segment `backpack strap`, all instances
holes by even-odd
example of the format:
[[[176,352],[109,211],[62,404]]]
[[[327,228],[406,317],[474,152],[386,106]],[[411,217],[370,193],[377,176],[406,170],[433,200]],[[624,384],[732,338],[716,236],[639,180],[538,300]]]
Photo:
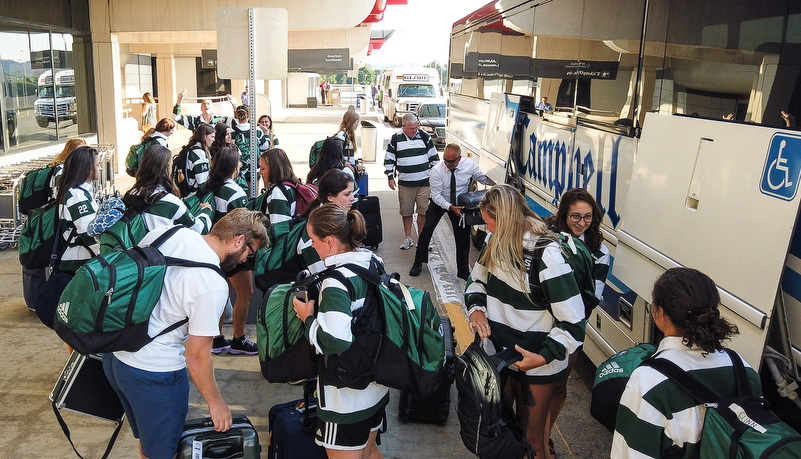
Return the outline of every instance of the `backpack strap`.
[[[662,358],[651,358],[644,361],[641,365],[648,366],[653,368],[661,373],[677,385],[695,400],[698,404],[715,403],[721,398],[710,390],[707,386],[703,384],[694,377],[690,375],[672,361]]]
[[[71,438],[70,430],[60,414],[60,413],[54,400],[51,404],[58,422],[61,427],[64,434],[72,446],[74,451],[79,458],[84,459],[82,455],[77,450]],[[124,422],[119,422],[110,439],[106,449],[101,459],[107,459],[121,429]]]

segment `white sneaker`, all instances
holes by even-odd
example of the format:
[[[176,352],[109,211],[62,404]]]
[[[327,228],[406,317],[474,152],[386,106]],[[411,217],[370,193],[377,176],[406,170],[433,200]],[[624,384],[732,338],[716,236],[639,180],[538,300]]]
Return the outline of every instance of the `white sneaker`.
[[[400,245],[400,249],[405,250],[407,250],[414,246],[414,245],[413,241],[411,237],[406,237],[402,244]]]

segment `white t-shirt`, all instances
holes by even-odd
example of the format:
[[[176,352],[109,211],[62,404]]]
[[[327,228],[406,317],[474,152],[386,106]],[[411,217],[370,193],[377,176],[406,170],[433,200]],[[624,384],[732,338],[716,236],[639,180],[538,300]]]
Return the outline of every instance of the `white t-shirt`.
[[[138,369],[154,372],[166,372],[179,370],[186,367],[183,345],[189,335],[214,337],[219,334],[218,323],[229,295],[227,282],[221,275],[208,268],[169,267],[165,275],[164,286],[159,300],[151,316],[149,326],[149,335],[154,336],[172,324],[189,317],[189,322],[176,329],[157,338],[136,352],[114,352],[115,356],[124,363]],[[199,234],[189,229],[184,228],[179,230],[161,245],[160,249],[165,255],[219,266],[220,259]],[[165,226],[150,231],[141,242],[141,246],[148,245],[172,226]]]

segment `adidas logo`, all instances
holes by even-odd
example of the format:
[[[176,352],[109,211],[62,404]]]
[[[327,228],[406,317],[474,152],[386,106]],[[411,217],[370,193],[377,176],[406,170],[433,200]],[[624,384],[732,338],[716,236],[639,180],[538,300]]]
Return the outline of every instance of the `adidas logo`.
[[[604,368],[597,376],[601,378],[611,374],[618,373],[623,373],[624,371],[616,362],[612,362],[607,364]]]
[[[63,302],[65,303],[60,303],[57,307],[57,311],[56,311],[60,319],[64,324],[68,324],[68,316],[67,316],[70,303],[68,302]]]

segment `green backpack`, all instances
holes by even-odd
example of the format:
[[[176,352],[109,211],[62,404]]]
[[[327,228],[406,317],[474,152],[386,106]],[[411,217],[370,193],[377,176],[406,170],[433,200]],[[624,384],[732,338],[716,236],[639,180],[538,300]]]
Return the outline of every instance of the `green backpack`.
[[[444,332],[439,313],[432,301],[429,292],[404,285],[398,281],[399,275],[383,272],[383,267],[374,260],[369,269],[353,264],[342,265],[368,282],[375,288],[368,288],[363,306],[354,312],[352,327],[354,340],[350,348],[341,354],[330,355],[320,361],[320,371],[338,385],[359,389],[366,387],[372,381],[396,389],[408,391],[410,395],[424,399],[436,393],[447,379],[443,377],[445,358]]]
[[[59,219],[58,210],[59,206],[54,200],[45,206],[32,209],[19,237],[19,257],[21,265],[29,269],[37,269],[47,267],[55,255],[54,263],[58,259],[65,248],[65,244],[60,244],[54,253],[54,246],[58,237]]]
[[[303,258],[302,254],[297,253],[297,247],[305,231],[307,219],[293,218],[290,222],[291,227],[288,233],[266,248],[258,250],[255,260],[255,286],[265,292],[275,285],[294,281],[299,273],[307,267],[309,263]]]
[[[687,373],[674,363],[666,359],[655,358],[643,363],[662,373],[699,403],[706,406],[700,446],[700,459],[746,459],[750,458],[795,459],[801,458],[801,435],[781,420],[765,406],[767,402],[762,398],[754,395],[743,362],[737,353],[727,348],[723,349],[731,359],[738,396],[721,398],[694,377]]]
[[[151,146],[159,144],[155,137],[150,137],[136,145],[131,146],[125,160],[126,173],[131,177],[135,177],[142,159],[144,152]]]
[[[216,214],[216,202],[214,192],[209,189],[201,189],[182,199],[189,210],[189,212],[194,216],[200,215],[201,211],[200,204],[205,203],[209,204],[211,207],[209,215],[213,223],[215,223],[214,218]]]
[[[45,206],[52,199],[53,189],[51,186],[51,181],[56,170],[56,166],[50,166],[33,170],[26,173],[19,187],[18,204],[18,209],[20,213],[27,214],[33,210]]]
[[[304,325],[295,313],[292,301],[300,287],[305,288],[308,299],[318,299],[321,282],[327,277],[335,276],[351,291],[351,284],[339,273],[330,269],[294,282],[275,285],[267,291],[257,313],[257,345],[262,375],[271,383],[283,383],[311,378],[317,375],[316,351],[306,337]]]
[[[158,249],[160,245],[184,226],[175,226],[157,238],[149,247],[136,246],[128,250],[115,252],[92,259],[79,269],[62,294],[57,307],[54,328],[61,339],[81,354],[104,353],[118,351],[135,352],[158,336],[169,332],[188,322],[188,317],[171,325],[152,337],[148,335],[150,317],[162,293],[167,267],[183,267],[212,269],[225,279],[225,275],[217,265],[164,256]]]
[[[115,251],[127,250],[138,244],[146,235],[150,229],[148,229],[142,214],[166,194],[166,192],[156,197],[153,202],[140,207],[135,206],[124,210],[122,217],[116,222],[97,237],[98,242],[100,246],[100,254],[105,255]]]
[[[648,343],[643,343],[619,352],[611,356],[597,367],[596,375],[592,391],[590,414],[612,433],[615,429],[618,409],[622,395],[633,371],[645,361],[651,358],[656,351],[656,347]]]

